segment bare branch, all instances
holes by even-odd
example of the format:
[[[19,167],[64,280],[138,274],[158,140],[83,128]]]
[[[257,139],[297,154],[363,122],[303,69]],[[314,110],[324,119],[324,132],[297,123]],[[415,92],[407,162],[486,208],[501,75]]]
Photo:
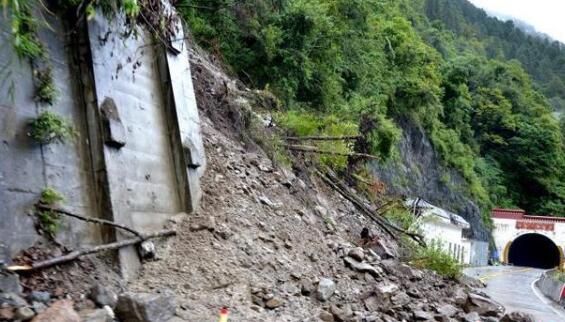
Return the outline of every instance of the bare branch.
[[[126,226],[107,220],[96,218],[91,217],[87,217],[80,215],[72,213],[68,211],[62,209],[56,208],[40,203],[36,205],[36,209],[42,210],[51,211],[81,220],[93,223],[110,226],[124,230],[135,235],[140,238],[143,238],[142,234],[135,230]]]
[[[6,269],[13,272],[23,272],[43,269],[69,262],[75,260],[80,257],[87,255],[105,251],[117,249],[140,243],[147,239],[162,237],[167,237],[176,235],[176,231],[172,230],[165,230],[158,232],[145,235],[144,238],[137,237],[137,238],[128,239],[112,243],[90,247],[85,248],[73,251],[67,254],[42,261],[37,262],[30,265],[20,265],[8,266]]]

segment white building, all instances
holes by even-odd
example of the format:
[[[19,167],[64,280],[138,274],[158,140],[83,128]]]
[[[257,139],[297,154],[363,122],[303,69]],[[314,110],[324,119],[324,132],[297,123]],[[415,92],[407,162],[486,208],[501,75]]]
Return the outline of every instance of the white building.
[[[421,232],[428,243],[439,242],[445,251],[452,255],[456,259],[463,264],[471,264],[471,255],[472,241],[463,237],[463,229],[471,228],[468,222],[460,216],[433,205],[419,198],[406,201],[405,204],[417,218],[416,223]]]

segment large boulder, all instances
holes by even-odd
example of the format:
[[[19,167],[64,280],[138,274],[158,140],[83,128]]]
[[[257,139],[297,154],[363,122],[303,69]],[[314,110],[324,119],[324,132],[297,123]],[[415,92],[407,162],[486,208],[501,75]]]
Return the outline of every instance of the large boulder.
[[[175,297],[172,293],[168,292],[158,294],[146,293],[140,293],[126,292],[119,296],[116,308],[116,313],[120,320],[124,322],[159,322],[166,321],[174,315],[176,308],[176,301]]]
[[[504,309],[502,306],[491,299],[477,294],[471,293],[469,295],[468,301],[465,308],[466,312],[477,312],[479,315],[489,317],[495,317],[500,316],[504,313]]]

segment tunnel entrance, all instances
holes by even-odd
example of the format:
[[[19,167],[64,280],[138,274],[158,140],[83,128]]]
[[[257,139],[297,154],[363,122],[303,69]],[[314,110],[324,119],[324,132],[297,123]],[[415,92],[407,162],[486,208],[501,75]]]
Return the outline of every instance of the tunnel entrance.
[[[508,256],[508,262],[513,265],[548,269],[558,267],[561,259],[561,254],[558,248],[552,240],[545,236],[535,233],[531,233],[520,236],[513,241],[510,246]]]

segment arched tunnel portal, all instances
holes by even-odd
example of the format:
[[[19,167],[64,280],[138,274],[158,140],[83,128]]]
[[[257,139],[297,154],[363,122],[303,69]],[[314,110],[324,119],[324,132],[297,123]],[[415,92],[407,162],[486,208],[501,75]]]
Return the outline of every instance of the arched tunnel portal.
[[[518,266],[532,267],[546,269],[554,268],[560,266],[562,259],[562,253],[558,246],[549,238],[543,235],[535,233],[529,233],[520,236],[511,242],[508,252],[508,263]]]

